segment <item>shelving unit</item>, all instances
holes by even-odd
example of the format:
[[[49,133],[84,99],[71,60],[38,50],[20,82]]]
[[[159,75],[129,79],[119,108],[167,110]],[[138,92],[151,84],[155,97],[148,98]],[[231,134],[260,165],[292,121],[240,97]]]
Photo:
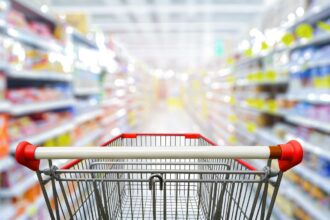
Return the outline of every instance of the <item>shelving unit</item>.
[[[84,123],[84,122],[92,120],[102,115],[103,113],[103,111],[99,109],[89,112],[85,113],[83,113],[79,115],[76,116],[75,120],[77,124]]]
[[[10,114],[15,116],[37,112],[41,112],[49,110],[58,109],[73,106],[74,104],[74,100],[72,99],[65,99],[67,100],[62,100],[46,102],[37,103],[27,104],[18,104],[20,105],[14,104],[10,105]]]
[[[330,45],[330,33],[319,34],[308,40],[298,40],[290,46],[279,45],[249,57],[235,54],[236,61],[232,65],[208,74],[209,79],[205,80],[200,90],[191,92],[191,86],[186,88],[187,94],[185,104],[190,113],[206,134],[210,135],[220,145],[276,145],[292,139],[298,139],[304,148],[306,156],[304,164],[296,167],[292,172],[300,182],[291,183],[291,172],[285,176],[279,193],[284,198],[306,213],[306,218],[317,219],[327,219],[330,215],[326,207],[318,204],[314,194],[316,190],[322,191],[324,198],[329,198],[329,191],[330,181],[328,172],[320,173],[322,161],[326,160],[330,161],[330,150],[323,142],[323,147],[314,142],[318,137],[308,139],[308,134],[316,133],[328,138],[330,134],[330,123],[326,117],[321,118],[322,113],[316,113],[308,115],[303,114],[304,107],[315,106],[330,106],[330,87],[320,86],[318,81],[314,78],[306,83],[307,79],[297,87],[297,71],[305,71],[315,68],[330,67],[330,59],[314,60],[306,60],[298,65],[293,62],[292,54],[300,50],[313,47],[314,51],[324,45]],[[296,26],[305,22],[313,24],[319,20],[330,17],[330,6],[305,16],[286,31],[293,31]],[[277,204],[275,217],[279,219],[293,219],[293,216],[289,216],[281,210],[281,204]],[[205,124],[198,114],[200,108],[205,108],[207,113],[206,120],[211,126],[210,130]],[[203,93],[202,97],[198,102],[194,101],[198,92]],[[197,76],[193,75],[189,80],[193,83]],[[280,57],[287,61],[279,64]],[[315,159],[321,161],[317,168]],[[203,107],[203,100],[207,100],[207,105]],[[311,189],[305,189],[313,186],[314,197]],[[299,111],[293,108],[299,105]],[[312,162],[307,158],[314,158]],[[266,78],[272,76],[271,80]],[[271,75],[268,71],[273,71]],[[325,77],[322,82],[326,82]],[[324,143],[328,139],[324,138]],[[264,166],[259,163],[259,167]]]
[[[75,125],[71,122],[68,122],[63,124],[55,126],[56,127],[47,130],[41,133],[37,134],[33,136],[27,137],[23,137],[22,139],[34,144],[40,144],[44,142],[49,139],[59,136],[59,135],[67,132],[73,130],[74,126]],[[13,153],[15,152],[16,148],[20,141],[17,141],[10,144],[10,148]]]
[[[72,75],[67,73],[58,73],[46,71],[35,71],[17,70],[9,68],[5,68],[6,72],[8,77],[18,79],[40,80],[53,81],[61,81],[68,82],[72,81]]]
[[[10,0],[9,10],[13,7],[24,15],[35,16],[38,21],[44,21],[52,28],[57,27],[63,30],[64,39],[58,39],[54,36],[48,37],[39,36],[27,28],[23,29],[10,24],[5,20],[0,20],[0,36],[18,44],[24,49],[28,48],[44,54],[43,58],[53,56],[59,60],[63,58],[68,62],[63,64],[56,60],[56,65],[40,66],[34,68],[23,63],[15,64],[8,61],[6,56],[0,63],[0,72],[5,78],[6,89],[4,93],[11,89],[34,88],[33,92],[40,88],[56,88],[56,92],[63,92],[63,99],[43,99],[39,101],[31,96],[30,101],[22,103],[10,100],[5,94],[5,99],[0,100],[0,113],[8,115],[8,123],[22,119],[21,124],[28,124],[29,135],[24,135],[26,131],[22,132],[7,128],[11,131],[23,135],[11,141],[8,147],[10,154],[0,158],[0,168],[1,174],[8,172],[17,172],[24,168],[16,163],[13,157],[16,147],[20,141],[25,140],[42,147],[53,146],[66,146],[79,147],[100,145],[119,132],[129,131],[142,120],[142,113],[147,110],[139,104],[136,98],[139,93],[144,94],[145,90],[139,79],[143,79],[148,71],[145,67],[140,67],[122,52],[122,48],[115,43],[111,43],[111,49],[106,46],[102,50],[112,50],[116,57],[108,57],[118,64],[118,69],[114,70],[105,65],[98,62],[98,57],[105,55],[98,46],[94,39],[88,38],[74,29],[44,13],[39,12],[28,6],[26,1]],[[0,209],[3,219],[13,218],[18,219],[34,219],[38,212],[45,210],[44,199],[41,194],[35,198],[26,198],[25,193],[38,187],[35,175],[30,176],[25,175],[7,186],[0,186]],[[59,113],[65,113],[71,116],[65,120],[53,121],[43,129],[31,134],[31,129],[36,129],[30,123],[31,118],[44,119],[52,118]],[[115,87],[113,83],[117,77],[127,82],[127,87]],[[95,63],[81,62],[79,54],[80,49],[84,50],[85,59],[90,60],[94,59]],[[26,206],[20,207],[14,203],[15,199],[24,200]],[[119,97],[117,90],[124,90],[125,98]],[[57,161],[55,165],[60,166],[69,161],[67,160]],[[128,71],[127,65],[133,65],[136,72]],[[71,62],[70,66],[63,66]],[[74,54],[73,58],[68,52]],[[119,102],[113,102],[116,98]]]
[[[287,116],[286,117],[286,118],[289,122],[296,123],[296,124],[308,127],[315,128],[319,130],[321,130],[328,133],[330,132],[330,125],[329,123],[320,121],[307,118],[299,116],[291,115]]]

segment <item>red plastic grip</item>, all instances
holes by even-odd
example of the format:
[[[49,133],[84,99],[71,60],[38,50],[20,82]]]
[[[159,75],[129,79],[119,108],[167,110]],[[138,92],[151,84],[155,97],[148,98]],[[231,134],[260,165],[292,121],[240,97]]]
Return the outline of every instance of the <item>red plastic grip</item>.
[[[122,138],[124,138],[133,139],[137,137],[137,134],[135,133],[124,133],[123,135],[122,133]]]
[[[303,158],[303,149],[301,145],[298,141],[292,140],[285,144],[280,144],[281,150],[282,151],[281,156],[278,161],[279,167],[282,172],[286,171],[290,169],[301,162]]]
[[[23,165],[34,171],[35,171],[39,170],[40,160],[35,159],[34,154],[35,156],[35,151],[37,147],[28,142],[24,141],[19,143],[16,149],[16,153],[15,155],[16,161],[22,165]]]
[[[186,137],[184,138],[189,139],[197,139],[201,137],[201,135],[197,133],[188,133],[183,135]]]

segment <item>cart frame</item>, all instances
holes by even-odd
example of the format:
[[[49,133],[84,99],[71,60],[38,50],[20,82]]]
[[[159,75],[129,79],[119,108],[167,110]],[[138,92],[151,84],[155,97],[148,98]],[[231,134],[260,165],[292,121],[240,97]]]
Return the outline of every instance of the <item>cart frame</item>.
[[[303,153],[301,145],[295,141],[275,146],[259,147],[255,146],[250,150],[246,151],[247,147],[229,147],[215,148],[216,144],[199,134],[137,134],[122,134],[101,145],[106,148],[80,148],[76,150],[65,148],[38,148],[27,142],[22,142],[18,147],[16,153],[17,161],[35,171],[36,171],[47,206],[52,219],[270,219],[272,211],[282,177],[283,172],[300,163],[302,159]],[[263,170],[258,170],[245,161],[237,158],[247,159],[252,158],[267,159],[267,164]],[[53,164],[53,159],[67,159],[78,158],[59,168]],[[40,170],[40,159],[48,159],[48,168]],[[273,158],[278,160],[279,170],[270,169]],[[156,142],[159,137],[161,142]]]

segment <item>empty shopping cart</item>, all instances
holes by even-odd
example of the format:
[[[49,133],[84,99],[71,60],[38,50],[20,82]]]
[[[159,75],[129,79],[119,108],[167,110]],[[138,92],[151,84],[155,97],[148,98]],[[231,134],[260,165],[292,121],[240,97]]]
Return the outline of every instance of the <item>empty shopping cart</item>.
[[[36,171],[49,212],[52,219],[205,219],[270,219],[275,200],[280,184],[282,173],[301,162],[303,154],[302,148],[298,142],[293,141],[275,146],[264,146],[218,147],[208,139],[198,134],[123,134],[108,142],[101,147],[36,147],[27,142],[23,142],[18,145],[16,152],[16,161]],[[267,165],[263,170],[258,170],[241,159],[268,159]],[[75,159],[62,167],[56,166],[59,159]],[[271,169],[272,159],[277,159],[279,169]],[[40,163],[41,158],[46,164]]]

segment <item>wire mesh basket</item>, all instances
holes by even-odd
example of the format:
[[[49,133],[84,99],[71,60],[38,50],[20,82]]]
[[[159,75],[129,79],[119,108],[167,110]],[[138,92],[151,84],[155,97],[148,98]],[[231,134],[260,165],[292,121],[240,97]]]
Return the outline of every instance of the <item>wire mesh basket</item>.
[[[283,172],[300,162],[302,157],[302,150],[300,144],[295,141],[282,145],[266,147],[257,146],[251,147],[215,147],[211,141],[198,134],[123,134],[108,142],[102,147],[64,148],[57,147],[51,148],[37,148],[27,142],[23,142],[18,146],[16,156],[18,161],[36,171],[49,212],[51,219],[199,219],[270,219]],[[237,158],[255,159],[268,159],[267,166],[260,170]],[[54,165],[56,160],[65,158],[74,160],[60,168]],[[39,169],[40,159],[48,159],[48,168]],[[270,169],[273,158],[279,161],[279,170]]]

